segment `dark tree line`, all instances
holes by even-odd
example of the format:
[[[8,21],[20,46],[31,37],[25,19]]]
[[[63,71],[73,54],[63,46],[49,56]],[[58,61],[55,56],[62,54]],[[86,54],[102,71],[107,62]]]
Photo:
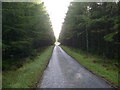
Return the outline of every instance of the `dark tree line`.
[[[61,33],[60,34],[59,40],[61,43],[61,44],[73,47],[79,48],[90,53],[98,54],[99,55],[109,58],[114,58],[118,59],[119,58],[120,46],[120,38],[119,40],[120,34],[120,2],[117,3],[113,2],[105,2],[101,3],[93,2],[81,2],[74,2],[70,4],[68,12],[67,12],[65,20],[63,24]]]
[[[49,17],[49,16],[46,11],[43,3],[37,4],[39,3],[27,2],[3,2],[2,5],[2,47],[3,59],[12,58],[10,57],[19,58],[24,57],[32,55],[34,55],[36,51],[36,49],[41,47],[50,45],[54,44],[55,40],[54,34],[52,29],[51,24]]]

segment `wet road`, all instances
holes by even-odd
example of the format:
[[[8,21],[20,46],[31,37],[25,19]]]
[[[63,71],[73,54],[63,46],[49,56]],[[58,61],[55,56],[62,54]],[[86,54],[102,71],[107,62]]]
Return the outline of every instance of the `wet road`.
[[[38,88],[110,88],[110,85],[109,85],[102,79],[96,76],[84,68],[77,62],[67,54],[65,53],[67,52],[63,51],[61,47],[57,46],[55,46],[53,52],[50,62],[47,68],[44,73],[42,81],[38,84]]]

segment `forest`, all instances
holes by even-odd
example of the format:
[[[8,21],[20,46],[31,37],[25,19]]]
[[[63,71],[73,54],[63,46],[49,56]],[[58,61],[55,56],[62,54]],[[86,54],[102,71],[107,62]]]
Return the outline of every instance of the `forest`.
[[[58,42],[54,45],[55,41],[55,37],[52,26],[51,14],[47,12],[47,8],[45,6],[45,2],[2,2],[2,72],[2,77],[0,80],[2,80],[2,88],[62,88],[115,88],[119,87],[118,77],[120,73],[118,61],[120,57],[120,39],[119,41],[120,33],[120,2],[71,2],[68,8],[68,11],[65,18],[63,23],[58,41],[61,43],[59,47],[57,44]],[[55,8],[57,7],[58,1],[56,5],[52,3]],[[56,21],[59,20],[59,19],[55,17]],[[53,13],[56,15],[56,12]]]
[[[89,53],[99,55],[106,58],[114,59],[118,60],[119,57],[120,59],[119,51],[120,53],[120,38],[119,40],[120,34],[120,11],[120,2],[99,2],[101,3],[93,2],[76,2],[72,2],[69,7],[65,20],[63,24],[61,34],[60,32],[59,40],[62,45],[71,46],[71,47],[78,48]]]
[[[45,8],[44,3],[28,2],[3,2],[2,5],[2,37],[2,48],[3,64],[3,68],[4,70],[4,65],[7,64],[3,62],[7,61],[6,62],[12,62],[12,60],[10,61],[10,59],[18,59],[24,58],[30,56],[35,56],[37,52],[37,49],[40,48],[47,46],[53,45],[55,41],[54,33],[53,32],[52,27],[49,16]]]

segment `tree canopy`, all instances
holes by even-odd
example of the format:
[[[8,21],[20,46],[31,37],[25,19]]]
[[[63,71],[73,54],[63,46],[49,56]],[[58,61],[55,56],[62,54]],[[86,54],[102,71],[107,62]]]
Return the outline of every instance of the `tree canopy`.
[[[51,45],[54,44],[55,40],[54,34],[53,32],[51,23],[49,17],[48,12],[47,14],[46,10],[44,6],[44,3],[38,3],[40,4],[33,2],[3,2],[2,5],[2,37],[3,35],[2,42],[3,49],[2,50],[3,54],[3,58],[10,58],[11,56],[14,57],[25,57],[31,55],[33,55],[35,50],[40,47],[45,46]]]
[[[69,7],[69,9],[66,15],[66,17],[62,27],[62,30],[59,37],[59,42],[60,40],[61,44],[74,47],[79,48],[90,53],[93,53],[97,54],[102,55],[109,58],[117,58],[119,57],[120,39],[119,41],[120,34],[120,30],[119,32],[120,26],[120,16],[119,12],[120,2],[116,3],[117,2],[103,2],[99,3],[95,2],[72,2]]]

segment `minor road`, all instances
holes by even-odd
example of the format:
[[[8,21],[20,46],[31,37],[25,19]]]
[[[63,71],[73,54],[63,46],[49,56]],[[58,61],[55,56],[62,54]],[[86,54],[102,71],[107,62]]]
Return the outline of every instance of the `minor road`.
[[[48,66],[43,75],[43,77],[42,81],[38,84],[38,88],[110,88],[112,87],[108,84],[102,79],[93,74],[87,70],[81,65],[70,56],[64,51],[63,51],[61,47],[57,46],[55,46],[53,52],[51,59]]]

